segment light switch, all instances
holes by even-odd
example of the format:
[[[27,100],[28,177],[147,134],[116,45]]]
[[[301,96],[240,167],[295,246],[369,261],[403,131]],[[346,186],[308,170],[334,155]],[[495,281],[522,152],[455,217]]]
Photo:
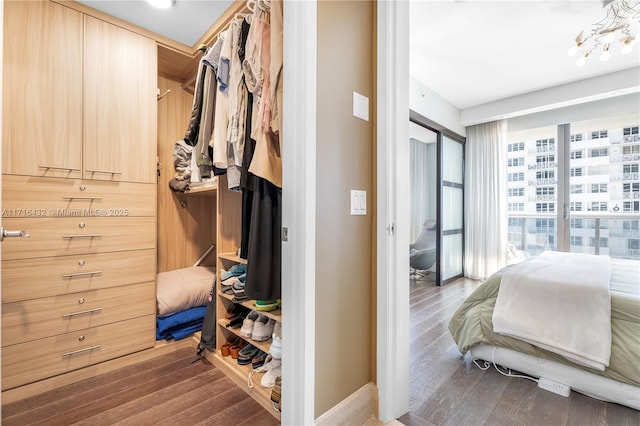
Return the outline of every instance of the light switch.
[[[360,94],[356,92],[353,92],[353,115],[356,117],[369,122],[369,98]]]
[[[351,190],[351,200],[350,205],[351,215],[366,215],[366,191],[358,190]]]

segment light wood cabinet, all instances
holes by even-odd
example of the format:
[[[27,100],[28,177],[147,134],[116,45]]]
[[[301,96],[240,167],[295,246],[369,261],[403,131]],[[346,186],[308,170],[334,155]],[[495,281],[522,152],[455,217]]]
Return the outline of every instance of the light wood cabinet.
[[[107,180],[155,183],[156,179],[157,85],[157,50],[155,41],[86,15],[84,41],[84,133],[85,147],[83,157],[83,174],[85,178]]]
[[[3,129],[3,173],[8,174],[131,182],[156,183],[156,135],[157,47],[153,40],[57,4],[46,1],[5,1]]]
[[[155,345],[157,236],[156,141],[157,111],[156,101],[157,53],[155,41],[51,1],[4,1],[4,8],[3,187],[3,227],[28,231],[30,238],[7,238],[2,245],[2,392],[149,348]]]
[[[81,176],[82,145],[82,69],[83,17],[81,13],[47,1],[4,1],[3,134],[3,173],[8,174],[77,178]]]

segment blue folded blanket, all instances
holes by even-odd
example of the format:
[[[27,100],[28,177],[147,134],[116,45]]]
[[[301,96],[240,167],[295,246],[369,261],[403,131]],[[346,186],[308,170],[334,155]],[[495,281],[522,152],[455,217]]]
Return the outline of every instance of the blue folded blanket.
[[[201,330],[206,308],[205,306],[191,308],[165,317],[157,317],[157,324],[156,339],[161,340],[163,339],[168,340],[172,339],[177,340],[187,337],[197,331]]]

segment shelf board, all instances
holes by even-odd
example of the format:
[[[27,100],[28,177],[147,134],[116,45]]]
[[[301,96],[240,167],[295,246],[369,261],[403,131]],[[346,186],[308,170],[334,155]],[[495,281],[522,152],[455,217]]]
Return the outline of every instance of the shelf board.
[[[217,323],[226,330],[258,348],[264,352],[268,353],[271,345],[272,340],[270,337],[268,340],[259,342],[247,337],[240,335],[240,328],[228,328],[227,326],[231,321],[227,319],[219,319]]]
[[[257,311],[260,313],[270,318],[271,318],[280,323],[282,322],[281,309],[279,309],[272,311]],[[254,300],[246,300],[240,303],[241,305],[247,307],[248,309],[255,310],[256,306]],[[219,290],[218,295],[234,303],[233,300],[233,295],[230,295],[220,291]]]
[[[191,186],[188,190],[184,192],[185,195],[194,194],[206,195],[211,196],[215,195],[218,188],[217,180],[214,182],[209,182],[202,185],[196,186]]]
[[[219,253],[218,256],[221,259],[236,263],[243,264],[247,264],[247,260],[245,259],[240,258],[237,254],[238,253],[231,252],[227,252],[229,253]]]
[[[279,412],[273,408],[272,401],[270,400],[271,388],[264,388],[259,384],[264,373],[254,373],[253,378],[254,388],[249,388],[247,384],[248,376],[251,369],[251,364],[245,366],[239,364],[230,356],[223,357],[219,351],[215,351],[205,350],[205,357],[213,364],[222,371],[235,383],[240,387],[277,419],[280,420],[281,416]]]

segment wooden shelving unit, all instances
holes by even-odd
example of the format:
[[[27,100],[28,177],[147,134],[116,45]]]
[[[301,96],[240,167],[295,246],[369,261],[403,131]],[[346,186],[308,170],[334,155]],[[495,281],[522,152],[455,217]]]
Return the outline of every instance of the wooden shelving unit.
[[[238,251],[241,243],[242,211],[242,198],[240,193],[228,190],[226,176],[218,176],[217,207],[217,293],[217,318],[216,351],[207,351],[206,357],[267,410],[280,420],[280,413],[274,409],[270,399],[271,389],[262,388],[260,383],[263,373],[257,373],[253,375],[254,388],[248,388],[248,376],[252,368],[250,364],[246,366],[237,364],[236,360],[229,356],[223,357],[220,351],[220,347],[231,338],[236,336],[268,353],[273,339],[258,342],[240,335],[240,328],[228,328],[229,320],[224,317],[224,313],[231,309],[234,304],[240,305],[250,310],[255,310],[255,300],[248,300],[237,303],[233,301],[233,294],[227,294],[221,291],[221,285],[220,274],[222,269],[227,270],[237,264],[247,264],[247,260],[239,258]],[[280,309],[271,312],[259,312],[281,324],[282,320]]]

